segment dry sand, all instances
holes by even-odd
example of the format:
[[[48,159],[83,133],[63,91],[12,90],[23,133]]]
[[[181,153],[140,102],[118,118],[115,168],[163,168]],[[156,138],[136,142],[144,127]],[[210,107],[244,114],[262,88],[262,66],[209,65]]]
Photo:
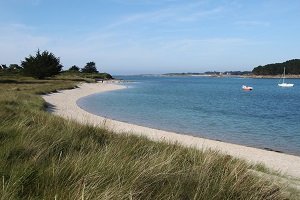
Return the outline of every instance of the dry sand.
[[[127,133],[146,136],[148,138],[155,141],[160,141],[177,142],[185,146],[194,147],[199,149],[208,148],[214,149],[226,154],[245,159],[254,163],[263,163],[270,168],[281,172],[286,175],[294,177],[300,178],[300,157],[281,153],[239,145],[217,141],[186,135],[149,128],[123,122],[107,119],[103,117],[92,114],[80,108],[76,103],[77,100],[82,97],[97,93],[127,88],[124,86],[109,82],[103,83],[86,83],[80,84],[78,89],[66,90],[42,96],[46,102],[52,105],[51,111],[55,114],[63,117],[83,123],[87,123],[99,126],[103,126],[118,133]]]

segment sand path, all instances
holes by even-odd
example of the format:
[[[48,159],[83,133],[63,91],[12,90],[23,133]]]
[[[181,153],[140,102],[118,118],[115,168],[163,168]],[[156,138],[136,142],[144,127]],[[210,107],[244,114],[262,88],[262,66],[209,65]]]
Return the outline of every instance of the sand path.
[[[239,145],[217,141],[186,135],[160,130],[140,126],[108,119],[89,113],[79,107],[76,103],[77,100],[82,97],[97,93],[127,88],[125,86],[107,82],[105,83],[84,83],[79,85],[79,88],[61,91],[43,96],[46,102],[54,106],[51,110],[54,114],[83,123],[87,123],[99,126],[105,125],[105,127],[118,133],[127,133],[146,136],[148,138],[155,141],[159,141],[163,140],[171,142],[177,142],[185,146],[191,146],[199,149],[208,148],[215,149],[227,154],[248,160],[248,161],[256,163],[263,163],[268,167],[279,171],[286,175],[298,178],[300,178],[300,157],[276,152]]]

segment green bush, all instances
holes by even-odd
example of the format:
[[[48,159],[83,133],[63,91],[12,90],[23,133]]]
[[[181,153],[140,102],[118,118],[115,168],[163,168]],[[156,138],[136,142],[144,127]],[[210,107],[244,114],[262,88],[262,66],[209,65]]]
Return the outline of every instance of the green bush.
[[[84,73],[98,73],[98,70],[97,70],[95,62],[88,62],[84,68],[83,67],[81,71]]]
[[[80,71],[80,68],[78,66],[74,65],[67,70],[71,71],[78,72]]]

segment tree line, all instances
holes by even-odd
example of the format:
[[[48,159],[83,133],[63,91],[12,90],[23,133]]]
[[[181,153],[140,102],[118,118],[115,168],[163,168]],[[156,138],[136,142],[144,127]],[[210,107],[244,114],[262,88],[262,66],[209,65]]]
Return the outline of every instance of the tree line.
[[[289,60],[285,62],[281,63],[277,63],[269,64],[262,66],[255,67],[252,71],[253,74],[256,75],[279,75],[283,73],[284,67],[286,68],[286,74],[297,75],[299,75],[300,73],[300,59],[292,59],[294,60]]]
[[[27,57],[22,61],[20,66],[17,64],[11,64],[8,66],[4,64],[0,65],[0,70],[2,71],[14,73],[21,73],[27,76],[30,76],[38,79],[42,79],[47,77],[51,77],[56,75],[62,72],[62,68],[63,68],[62,64],[60,62],[60,58],[55,56],[53,53],[46,51],[40,52],[42,51],[38,50],[35,55],[30,55]],[[79,66],[74,65],[70,67],[67,71],[69,72],[84,73],[94,73],[96,74],[100,72],[97,70],[96,63],[94,62],[89,62],[82,68],[77,67]],[[108,73],[108,78],[112,78]]]

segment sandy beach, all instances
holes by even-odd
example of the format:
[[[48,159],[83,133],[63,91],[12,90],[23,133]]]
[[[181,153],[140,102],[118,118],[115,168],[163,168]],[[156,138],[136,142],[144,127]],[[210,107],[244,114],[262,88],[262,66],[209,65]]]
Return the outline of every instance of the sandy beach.
[[[217,141],[186,135],[160,130],[140,126],[108,119],[87,112],[79,107],[75,102],[82,97],[97,93],[127,88],[125,86],[116,84],[111,82],[107,82],[103,83],[81,83],[78,88],[70,90],[61,91],[42,96],[50,105],[52,105],[50,110],[55,114],[65,118],[77,121],[81,123],[86,123],[98,126],[103,126],[118,133],[127,133],[145,136],[150,139],[156,141],[160,141],[177,142],[185,146],[198,148],[199,149],[205,149],[209,148],[217,150],[223,153],[238,157],[254,163],[262,163],[272,169],[277,170],[288,176],[300,178],[300,157],[276,152],[239,145]]]

